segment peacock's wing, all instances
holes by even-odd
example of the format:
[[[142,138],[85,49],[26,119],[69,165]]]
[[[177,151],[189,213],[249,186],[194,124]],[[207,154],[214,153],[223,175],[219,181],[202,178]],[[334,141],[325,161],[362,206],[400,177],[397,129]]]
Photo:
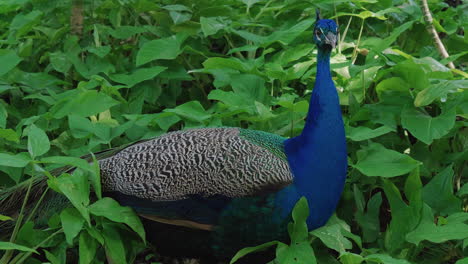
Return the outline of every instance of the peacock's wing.
[[[151,140],[132,145],[100,161],[101,172],[104,191],[112,193],[121,203],[132,206],[140,213],[160,218],[176,219],[182,221],[188,220],[206,224],[215,224],[217,214],[227,200],[238,197],[254,196],[276,191],[292,183],[293,178],[283,150],[284,138],[264,132],[231,128],[208,128],[206,129],[196,129],[169,133]]]

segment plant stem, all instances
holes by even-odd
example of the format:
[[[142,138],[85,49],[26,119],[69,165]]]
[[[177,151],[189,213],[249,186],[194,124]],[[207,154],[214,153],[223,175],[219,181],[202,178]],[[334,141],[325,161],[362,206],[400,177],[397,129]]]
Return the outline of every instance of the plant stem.
[[[25,222],[28,222],[32,217],[35,213],[35,212],[43,200],[49,189],[49,187],[47,187],[42,194],[40,198],[31,212],[28,216],[28,217]]]
[[[231,48],[232,50],[234,47],[234,46],[232,42],[228,36],[226,35],[224,35],[226,40],[228,44]],[[241,53],[237,51],[237,52],[234,53],[238,56],[236,57],[238,57],[242,59],[246,59],[245,58],[242,54],[243,53]]]
[[[431,34],[433,38],[435,46],[436,46],[439,52],[443,58],[447,58],[450,56],[449,55],[436,30],[433,24],[433,18],[428,6],[427,0],[421,0],[422,2],[424,18],[427,23],[427,28],[428,30]],[[451,69],[455,69],[453,62],[448,62],[447,64]]]
[[[11,236],[10,238],[10,242],[13,243],[15,242],[16,236],[22,223],[22,222],[24,215],[24,210],[26,206],[27,202],[32,186],[33,181],[31,177],[28,187],[21,209]],[[15,250],[7,250],[0,261],[1,264],[6,264],[11,258],[14,251]]]
[[[360,40],[362,35],[364,23],[365,19],[362,19],[360,30],[358,37],[357,43],[353,52],[352,59],[352,63],[353,65],[357,57],[357,53],[358,53],[357,51],[360,44]]]
[[[202,94],[203,94],[205,98],[207,98],[207,94],[202,84],[201,83],[199,78],[197,74],[195,72],[194,76],[196,81],[197,86],[200,90]],[[187,65],[190,69],[191,70],[196,69],[193,66],[185,56],[184,55],[183,59],[186,63]]]
[[[25,253],[17,255],[12,261],[10,264],[20,264],[24,262],[33,252],[25,252]],[[47,242],[52,238],[58,234],[63,232],[63,228],[60,228],[60,229],[50,235],[33,248],[35,250],[36,250],[41,247],[41,246]]]
[[[350,26],[350,24],[353,18],[353,16],[350,16],[350,18],[344,31],[338,44],[338,51],[341,55],[341,49],[342,43],[343,43],[346,36],[349,28]]]
[[[259,12],[254,18],[254,21],[257,21],[263,13],[267,7],[271,4],[273,0],[268,1],[265,5],[265,6],[262,7]]]

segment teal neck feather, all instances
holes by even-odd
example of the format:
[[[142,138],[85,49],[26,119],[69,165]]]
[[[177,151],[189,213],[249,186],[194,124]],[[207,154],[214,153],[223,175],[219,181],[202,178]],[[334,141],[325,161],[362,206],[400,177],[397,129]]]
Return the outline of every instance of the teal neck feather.
[[[310,215],[307,221],[309,228],[316,228],[323,225],[335,210],[344,185],[347,166],[347,156],[345,135],[337,91],[331,78],[330,67],[330,46],[319,46],[316,79],[311,99],[306,123],[301,135],[285,141],[285,150],[287,158],[294,176],[294,185],[285,191],[288,198],[281,201],[285,209],[291,209],[299,197],[304,196],[308,199],[310,209]]]
[[[286,161],[286,156],[283,150],[284,149],[283,145],[285,138],[277,135],[261,131],[256,130],[244,129],[240,129],[240,136],[244,138],[254,144],[264,148],[268,150],[276,156]]]

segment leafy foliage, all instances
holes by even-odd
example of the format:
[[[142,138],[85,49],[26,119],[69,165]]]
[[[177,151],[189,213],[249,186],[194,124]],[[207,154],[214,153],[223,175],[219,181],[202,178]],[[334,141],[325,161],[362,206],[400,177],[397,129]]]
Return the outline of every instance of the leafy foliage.
[[[311,41],[311,29],[315,20],[315,8],[321,8],[323,17],[337,19],[341,33],[340,45],[332,55],[333,78],[338,88],[347,133],[350,169],[340,207],[327,225],[316,230],[306,230],[304,220],[308,213],[307,204],[300,200],[293,213],[293,222],[289,227],[292,243],[273,242],[239,252],[236,258],[253,251],[276,245],[276,263],[467,263],[467,220],[468,100],[466,67],[468,38],[466,5],[453,1],[429,1],[435,24],[451,56],[442,59],[425,28],[421,9],[415,1],[388,0],[322,1],[229,0],[217,1],[84,0],[80,1],[9,0],[0,2],[0,184],[6,188],[45,174],[50,188],[64,195],[75,207],[58,212],[43,225],[28,217],[26,210],[21,210],[11,242],[0,242],[0,249],[7,250],[0,262],[39,263],[37,251],[52,263],[65,263],[69,248],[78,247],[79,264],[103,263],[106,257],[116,263],[130,263],[144,247],[144,230],[131,209],[119,206],[113,199],[101,197],[99,170],[76,157],[179,129],[213,126],[236,126],[266,131],[289,137],[297,135],[303,128],[316,69],[316,51]],[[56,175],[48,172],[63,165],[78,167],[75,171]],[[0,221],[6,223],[17,217],[0,215]],[[452,60],[458,69],[450,69],[443,65]],[[40,199],[34,203],[39,209]]]

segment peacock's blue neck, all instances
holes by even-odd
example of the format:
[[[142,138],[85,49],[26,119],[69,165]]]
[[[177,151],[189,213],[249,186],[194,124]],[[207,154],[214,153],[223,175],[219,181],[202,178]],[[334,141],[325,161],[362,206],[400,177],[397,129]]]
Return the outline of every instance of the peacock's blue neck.
[[[299,197],[304,196],[308,199],[310,210],[308,221],[309,228],[315,228],[324,225],[334,211],[338,202],[345,182],[347,163],[346,140],[337,91],[331,78],[330,67],[330,49],[319,48],[318,54],[316,80],[312,94],[306,123],[301,135],[285,141],[285,150],[294,178],[293,185],[284,191],[287,197],[282,202],[287,209],[292,208]]]

